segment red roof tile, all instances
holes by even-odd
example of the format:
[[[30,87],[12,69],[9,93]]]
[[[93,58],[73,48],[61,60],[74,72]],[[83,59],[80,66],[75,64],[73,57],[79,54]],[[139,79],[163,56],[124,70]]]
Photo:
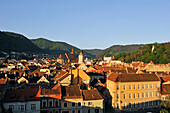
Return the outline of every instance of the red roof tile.
[[[22,102],[33,101],[37,101],[40,99],[37,97],[36,96],[39,90],[38,88],[33,88],[35,89],[32,88],[30,89],[22,89],[8,90],[7,91],[4,98],[4,102]]]
[[[0,84],[6,84],[7,82],[7,77],[6,79],[2,78],[0,80]]]

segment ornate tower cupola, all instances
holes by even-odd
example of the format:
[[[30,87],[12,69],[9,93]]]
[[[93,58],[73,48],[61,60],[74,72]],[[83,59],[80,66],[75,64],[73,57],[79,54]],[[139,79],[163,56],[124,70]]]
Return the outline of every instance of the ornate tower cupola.
[[[82,49],[81,51],[78,58],[79,58],[78,61],[79,64],[83,63],[83,54]]]

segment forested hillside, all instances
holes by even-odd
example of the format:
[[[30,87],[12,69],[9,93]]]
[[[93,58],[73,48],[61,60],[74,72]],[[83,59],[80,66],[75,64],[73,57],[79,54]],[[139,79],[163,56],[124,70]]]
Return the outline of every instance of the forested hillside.
[[[30,52],[28,53],[35,52],[33,53],[37,52],[36,53],[44,52],[29,40],[29,39],[22,35],[10,32],[1,32],[0,30],[0,51],[11,52],[11,51],[20,52]]]
[[[130,53],[131,52],[127,53],[120,53],[114,57],[117,59],[125,62],[139,61],[142,61],[146,63],[150,62],[151,60],[155,63],[165,64],[166,63],[170,63],[170,42],[166,43],[160,43],[162,44],[156,43],[152,44],[148,44],[140,48],[139,49],[138,51]]]

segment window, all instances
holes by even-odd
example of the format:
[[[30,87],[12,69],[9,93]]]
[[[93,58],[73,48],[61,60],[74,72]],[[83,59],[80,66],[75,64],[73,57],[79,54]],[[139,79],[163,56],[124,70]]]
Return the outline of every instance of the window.
[[[152,106],[152,101],[151,102],[150,100],[149,105]]]
[[[158,88],[158,84],[155,84],[155,88]]]
[[[14,110],[14,105],[9,105],[9,110],[10,108],[13,112]]]
[[[88,102],[88,105],[92,105],[92,102]]]
[[[140,85],[138,85],[138,89],[140,89]]]
[[[31,104],[31,110],[36,110],[36,104]]]
[[[75,107],[75,102],[73,102],[72,105],[72,107]]]
[[[123,99],[127,98],[126,97],[126,94],[123,94]]]
[[[117,101],[116,106],[117,104],[117,109],[119,109],[119,103]]]
[[[140,101],[138,101],[138,105],[140,108],[141,104]]]
[[[78,102],[78,106],[81,106],[81,102]]]
[[[129,94],[129,98],[131,98],[131,94]]]
[[[24,107],[26,106],[22,105],[21,106],[21,111],[23,112],[24,111]]]
[[[117,84],[116,89],[119,90],[119,85],[118,86]]]
[[[47,107],[47,100],[43,100],[42,102],[42,106],[43,108]]]
[[[159,100],[157,100],[156,103],[156,105],[159,105]]]
[[[149,106],[149,101],[147,101],[146,104],[146,106]]]
[[[134,101],[133,105],[134,109],[136,107],[136,103]]]
[[[143,101],[141,105],[144,107],[145,106],[145,102]]]
[[[53,107],[53,100],[51,98],[49,101],[49,107]]]
[[[129,85],[129,90],[131,90],[131,85]]]
[[[72,113],[75,113],[75,110],[72,110]]]
[[[59,107],[59,102],[56,98],[55,101],[55,107]]]
[[[64,106],[65,107],[67,107],[67,103],[65,101]]]
[[[99,109],[95,109],[95,113],[99,113]]]
[[[146,97],[148,97],[148,91],[146,94]]]
[[[88,113],[90,113],[90,109],[88,109]]]
[[[136,89],[136,85],[133,85],[133,89]]]
[[[146,89],[148,89],[148,84],[146,84]]]
[[[156,92],[155,95],[157,98],[159,96],[159,92]]]
[[[128,108],[131,108],[131,104],[130,101],[128,106],[130,107]]]
[[[126,90],[126,85],[123,85],[123,90]]]
[[[153,97],[153,92],[150,92],[150,97]]]
[[[153,88],[153,84],[150,84],[150,88],[152,89]]]
[[[138,98],[140,98],[140,93],[138,93]]]
[[[144,93],[142,93],[142,98],[144,98]]]
[[[78,110],[78,113],[80,113],[80,110]]]
[[[126,108],[126,103],[123,103],[123,108]]]
[[[119,99],[119,94],[117,94],[116,98]]]
[[[22,110],[21,109],[21,106],[19,104],[18,106],[18,111]]]
[[[142,89],[144,89],[144,84],[142,84]]]
[[[134,98],[136,98],[136,94],[134,92],[133,97]]]

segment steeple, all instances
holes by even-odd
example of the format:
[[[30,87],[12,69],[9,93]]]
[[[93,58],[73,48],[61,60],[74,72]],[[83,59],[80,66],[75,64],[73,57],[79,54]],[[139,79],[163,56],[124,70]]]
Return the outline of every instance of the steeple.
[[[79,64],[83,63],[83,53],[81,49],[79,56],[78,62]]]
[[[73,48],[71,54],[74,54],[74,50]]]
[[[79,55],[83,55],[83,51],[81,50]]]

